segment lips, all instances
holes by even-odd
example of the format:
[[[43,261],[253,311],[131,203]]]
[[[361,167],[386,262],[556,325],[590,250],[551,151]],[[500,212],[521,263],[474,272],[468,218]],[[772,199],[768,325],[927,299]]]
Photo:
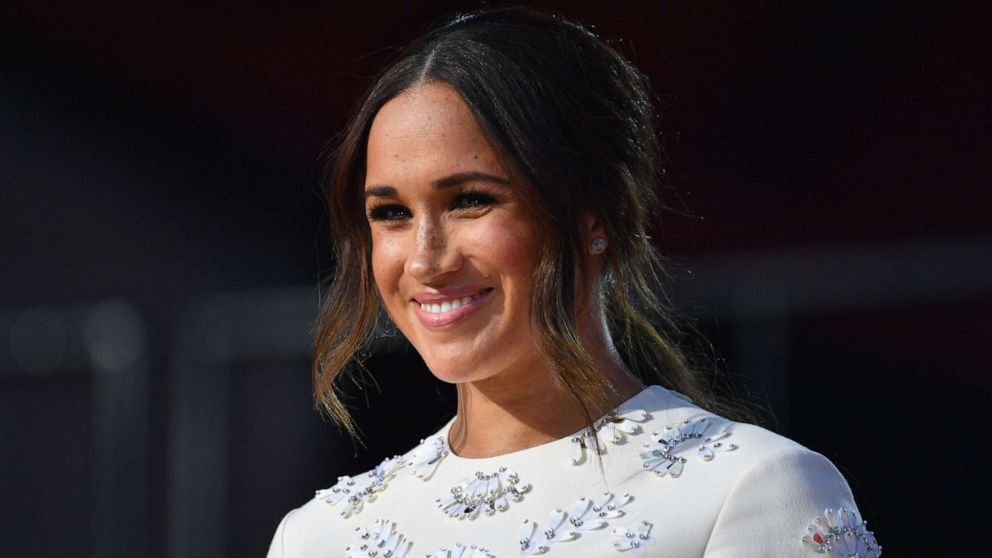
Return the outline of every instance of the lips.
[[[416,295],[411,303],[415,313],[423,325],[430,329],[443,329],[451,326],[466,319],[478,309],[493,290],[492,288],[464,287],[453,289],[448,289],[435,293],[423,293]]]

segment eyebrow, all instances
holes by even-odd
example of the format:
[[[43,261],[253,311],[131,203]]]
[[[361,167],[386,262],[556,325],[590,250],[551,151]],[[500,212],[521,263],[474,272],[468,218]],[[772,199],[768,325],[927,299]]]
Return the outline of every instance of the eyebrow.
[[[489,182],[504,185],[510,185],[510,181],[505,178],[478,171],[468,171],[447,176],[434,181],[431,185],[436,189],[444,189],[453,187],[468,182]],[[371,197],[394,197],[398,194],[395,187],[387,185],[374,185],[366,188],[363,196],[367,199]]]

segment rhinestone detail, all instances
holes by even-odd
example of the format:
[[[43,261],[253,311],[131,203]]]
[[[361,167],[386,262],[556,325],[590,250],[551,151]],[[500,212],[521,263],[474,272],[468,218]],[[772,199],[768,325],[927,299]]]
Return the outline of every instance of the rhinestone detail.
[[[491,516],[496,512],[508,509],[510,501],[520,501],[531,488],[529,483],[522,482],[515,471],[502,467],[496,473],[488,474],[477,472],[474,477],[466,478],[450,490],[449,494],[436,500],[438,505],[450,518],[475,520],[482,511]]]
[[[621,412],[615,411],[603,417],[595,422],[592,429],[588,428],[570,439],[569,460],[572,465],[578,465],[590,461],[587,456],[606,453],[606,442],[616,445],[625,443],[628,437],[642,432],[642,428],[639,423],[649,420],[650,416],[646,411],[637,409]]]
[[[600,496],[592,499],[584,497],[578,499],[568,511],[558,508],[553,509],[550,513],[544,529],[540,532],[538,523],[525,519],[521,528],[519,543],[521,554],[525,556],[540,554],[548,551],[554,544],[572,541],[581,537],[584,532],[602,529],[608,526],[609,520],[621,518],[627,513],[622,508],[632,501],[633,497],[628,492],[618,498],[609,492],[605,492]]]
[[[824,511],[823,516],[817,517],[807,528],[808,534],[802,537],[804,543],[818,553],[825,554],[832,558],[877,558],[881,556],[882,548],[877,542],[873,533],[867,529],[867,522],[861,520],[856,512],[842,507],[837,509],[829,508]]]
[[[725,429],[706,437],[705,432],[711,427],[708,417],[694,420],[685,420],[676,427],[666,426],[662,433],[652,433],[653,442],[643,444],[644,451],[640,453],[644,470],[652,471],[660,477],[667,475],[674,478],[681,475],[688,460],[686,456],[692,454],[693,448],[698,458],[704,461],[710,461],[719,453],[728,452],[738,449],[737,445],[724,441],[732,434]]]
[[[412,474],[418,478],[425,481],[429,480],[433,475],[442,461],[450,454],[450,449],[445,435],[437,435],[425,440],[421,440],[421,444],[411,453],[408,463],[410,465]]]
[[[618,551],[625,551],[638,548],[646,541],[650,538],[650,532],[653,525],[647,521],[643,521],[637,526],[636,531],[623,527],[617,527],[612,531],[613,548]]]
[[[370,528],[355,527],[353,543],[345,548],[348,558],[404,558],[409,551],[413,543],[396,531],[395,523],[384,519],[377,519]]]
[[[316,491],[315,498],[322,500],[332,506],[344,500],[344,503],[339,515],[346,518],[362,511],[365,503],[374,501],[377,493],[385,489],[388,483],[395,475],[398,469],[405,463],[396,456],[384,460],[372,470],[355,477],[345,476],[338,477],[338,483],[329,488]]]
[[[495,555],[491,553],[488,549],[475,545],[470,546],[460,543],[456,543],[453,548],[443,547],[437,551],[426,555],[426,558],[495,558]]]

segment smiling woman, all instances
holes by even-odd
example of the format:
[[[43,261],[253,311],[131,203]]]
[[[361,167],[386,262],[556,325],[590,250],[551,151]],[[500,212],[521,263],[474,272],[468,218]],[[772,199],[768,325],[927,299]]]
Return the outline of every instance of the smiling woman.
[[[532,298],[531,276],[539,260],[536,223],[522,203],[497,156],[456,90],[442,84],[425,84],[407,90],[385,104],[373,120],[368,139],[365,195],[372,242],[372,271],[386,313],[440,379],[467,387],[502,373],[528,370],[528,374],[550,378],[541,350],[530,330],[529,302]]]
[[[377,79],[330,158],[327,188],[338,267],[319,321],[313,370],[316,399],[352,433],[355,425],[335,393],[335,381],[354,368],[387,319],[397,326],[439,379],[457,385],[458,410],[450,422],[415,448],[355,477],[347,476],[281,521],[270,549],[270,557],[333,556],[402,558],[413,554],[459,558],[562,553],[592,557],[622,551],[648,556],[796,556],[807,552],[872,558],[881,551],[859,516],[846,482],[827,458],[745,421],[739,407],[710,393],[679,349],[682,339],[656,294],[661,261],[645,232],[662,160],[653,125],[654,115],[645,78],[616,52],[578,24],[520,9],[502,9],[458,17],[419,38]]]

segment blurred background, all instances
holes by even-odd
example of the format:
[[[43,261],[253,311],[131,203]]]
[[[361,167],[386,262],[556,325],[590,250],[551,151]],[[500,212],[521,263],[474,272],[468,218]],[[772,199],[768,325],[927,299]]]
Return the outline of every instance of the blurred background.
[[[279,518],[343,474],[358,472],[410,447],[453,415],[454,395],[431,378],[412,351],[395,342],[370,362],[382,390],[354,391],[353,402],[369,444],[357,447],[315,412],[310,396],[308,354],[320,283],[332,269],[318,184],[318,157],[374,74],[404,42],[442,15],[480,5],[460,1],[352,3],[109,4],[7,1],[0,5],[0,536],[8,556],[263,556]],[[652,78],[663,114],[661,129],[673,160],[658,244],[674,261],[673,299],[713,342],[736,390],[774,409],[780,431],[829,456],[850,479],[863,514],[890,556],[987,556],[990,449],[992,274],[991,172],[992,10],[984,3],[618,3],[532,2],[590,25]]]

